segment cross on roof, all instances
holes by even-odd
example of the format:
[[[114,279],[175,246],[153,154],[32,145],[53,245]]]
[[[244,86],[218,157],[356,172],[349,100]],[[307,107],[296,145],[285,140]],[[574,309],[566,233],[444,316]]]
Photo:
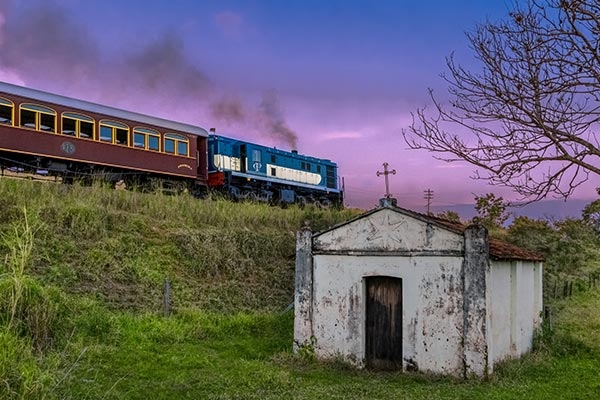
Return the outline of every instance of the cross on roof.
[[[396,174],[396,170],[395,169],[391,170],[388,170],[389,163],[385,162],[383,164],[384,170],[383,172],[377,171],[377,173],[376,173],[378,177],[382,175],[384,175],[386,188],[386,192],[385,197],[389,199],[390,197],[391,199],[391,195],[389,191],[389,186],[388,175],[391,174]]]

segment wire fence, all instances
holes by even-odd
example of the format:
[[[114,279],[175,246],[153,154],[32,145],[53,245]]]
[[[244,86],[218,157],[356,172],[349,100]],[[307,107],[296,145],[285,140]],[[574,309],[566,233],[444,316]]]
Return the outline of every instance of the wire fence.
[[[544,293],[544,297],[546,301],[565,298],[570,298],[574,293],[583,292],[594,289],[597,289],[600,284],[600,272],[592,272],[594,273],[589,273],[585,276],[573,277],[566,278],[560,277],[551,277],[547,278]]]

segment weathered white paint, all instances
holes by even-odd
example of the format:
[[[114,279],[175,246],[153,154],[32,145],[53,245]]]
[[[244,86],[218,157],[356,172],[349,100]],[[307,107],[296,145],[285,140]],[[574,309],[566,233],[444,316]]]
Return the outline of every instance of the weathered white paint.
[[[354,257],[319,255],[314,257],[313,306],[313,334],[316,340],[316,354],[327,357],[339,354],[359,365],[363,365],[365,349],[365,277],[380,275],[403,278],[403,357],[409,368],[418,366],[420,370],[439,371],[456,374],[463,368],[460,359],[454,354],[462,338],[462,311],[460,284],[456,279],[460,271],[462,260],[456,257],[439,257],[433,262],[426,257],[406,257],[401,260],[395,257]],[[429,357],[427,353],[436,354],[436,357]]]
[[[313,307],[312,295],[313,291],[313,260],[311,255],[312,237],[312,232],[309,227],[305,227],[296,233],[296,249],[295,284],[295,293],[294,308],[295,312],[294,329],[294,350],[296,350],[301,346],[312,342],[312,331],[313,317],[312,313]]]
[[[325,232],[314,238],[314,248],[318,251],[366,252],[373,251],[393,252],[394,251],[419,253],[429,251],[436,251],[444,253],[461,252],[464,246],[464,240],[462,236],[439,227],[422,221],[408,215],[402,214],[388,207],[363,219],[358,219],[353,222]]]
[[[540,262],[524,261],[508,261],[503,260],[492,262],[486,279],[489,283],[488,294],[488,319],[490,323],[490,334],[488,338],[490,355],[490,370],[494,363],[510,358],[516,358],[530,351],[536,329],[540,326],[543,307],[542,300],[542,266]]]
[[[276,174],[274,176],[278,178],[308,184],[317,185],[321,183],[322,178],[320,174],[280,166],[271,164],[267,164],[267,174],[271,174],[271,170],[274,169]]]
[[[489,355],[492,363],[500,361],[508,356],[511,352],[511,325],[513,309],[511,299],[511,262],[495,262],[492,269],[490,265],[487,281],[491,283],[488,287],[487,295],[489,328],[490,332],[489,337]]]
[[[374,211],[327,231],[313,235],[309,250],[306,235],[298,238],[297,258],[295,346],[311,341],[318,357],[341,356],[359,366],[365,363],[366,278],[372,276],[388,276],[402,279],[403,311],[403,368],[462,376],[473,374],[480,376],[492,371],[493,364],[508,357],[514,357],[530,350],[535,328],[539,326],[542,303],[541,262],[495,261],[490,260],[486,230],[480,227],[469,228],[462,234],[449,230],[445,226],[433,223],[424,216],[393,207],[386,207]],[[301,318],[311,318],[308,323]]]
[[[486,337],[488,333],[486,291],[486,274],[489,263],[489,242],[486,228],[480,225],[471,225],[464,230],[465,249],[462,274],[463,278],[463,303],[464,321],[463,344],[464,374],[468,376],[473,375],[481,376],[485,375],[488,369],[488,345]]]

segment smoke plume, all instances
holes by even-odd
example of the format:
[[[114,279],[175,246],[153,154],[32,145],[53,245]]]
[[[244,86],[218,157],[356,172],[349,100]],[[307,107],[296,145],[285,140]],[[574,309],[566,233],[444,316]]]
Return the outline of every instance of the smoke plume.
[[[127,75],[139,79],[139,84],[151,93],[160,90],[164,90],[187,97],[203,96],[211,87],[210,81],[206,74],[194,65],[185,53],[183,40],[172,33],[168,33],[156,42],[151,44],[129,59],[127,65]]]
[[[259,121],[261,121],[261,125],[269,136],[280,140],[289,145],[291,149],[297,149],[297,135],[293,130],[289,128],[284,118],[278,98],[275,92],[271,91],[265,93],[259,106]]]
[[[230,96],[226,96],[216,101],[212,102],[210,109],[212,116],[219,120],[231,123],[243,123],[246,119],[246,111],[245,107],[239,99]]]
[[[282,110],[275,92],[267,92],[256,105],[229,91],[218,88],[206,73],[196,65],[186,52],[184,40],[174,31],[167,32],[159,39],[150,43],[136,42],[129,45],[126,54],[116,54],[117,49],[104,49],[99,46],[88,27],[80,23],[57,1],[37,1],[19,8],[10,0],[0,0],[0,78],[34,88],[172,119],[176,119],[197,124],[215,126],[215,122],[241,129],[229,133],[242,138],[251,132],[296,149],[297,136],[284,119]],[[208,116],[217,121],[207,121]]]
[[[260,137],[267,137],[277,144],[287,146],[291,149],[297,149],[297,135],[288,125],[283,116],[283,112],[280,105],[278,97],[274,91],[269,91],[262,94],[262,97],[257,105],[252,107],[244,104],[240,99],[232,96],[225,96],[209,105],[213,117],[230,125],[248,125],[252,126],[253,130]]]
[[[26,15],[13,15],[14,7],[10,7],[6,15],[2,35],[1,59],[2,67],[15,71],[24,78],[29,77],[32,81],[43,77],[46,81],[56,81],[69,86],[92,75],[99,60],[96,48],[87,31],[76,24],[70,23],[65,15],[64,11],[60,6],[46,3],[39,3],[27,10]]]

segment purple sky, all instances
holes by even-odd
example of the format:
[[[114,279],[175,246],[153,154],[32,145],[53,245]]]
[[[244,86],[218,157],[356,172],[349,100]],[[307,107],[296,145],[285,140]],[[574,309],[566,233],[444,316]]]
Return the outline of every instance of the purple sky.
[[[473,203],[473,196],[493,192],[507,199],[516,199],[509,191],[469,179],[474,170],[469,164],[437,162],[429,153],[408,150],[401,133],[410,121],[410,111],[428,104],[427,87],[443,96],[446,88],[438,74],[446,71],[444,58],[454,52],[461,65],[475,65],[464,34],[479,22],[504,18],[513,0],[414,1],[288,0],[201,1],[183,0],[0,0],[0,80],[100,103],[216,129],[220,133],[336,161],[345,180],[347,205],[370,209],[385,192],[384,180],[375,175],[385,161],[398,172],[390,178],[390,190],[400,205],[424,211],[423,190],[434,190],[433,206]],[[577,198],[594,200],[598,179],[575,193]]]

